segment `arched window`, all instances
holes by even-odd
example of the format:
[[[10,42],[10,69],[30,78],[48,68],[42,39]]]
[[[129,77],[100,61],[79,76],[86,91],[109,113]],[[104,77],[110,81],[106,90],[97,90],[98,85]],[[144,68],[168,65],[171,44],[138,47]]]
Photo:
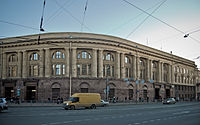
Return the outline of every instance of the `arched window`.
[[[30,56],[30,61],[36,61],[40,59],[39,54],[37,53],[32,53]]]
[[[125,58],[125,63],[131,63],[130,59],[127,55]]]
[[[114,61],[114,56],[112,54],[108,53],[103,56],[103,60],[112,61]],[[105,57],[104,58],[104,56],[105,56]]]
[[[64,59],[65,57],[65,55],[62,51],[58,50],[59,51],[54,52],[52,58],[55,59]]]
[[[9,62],[17,62],[17,57],[14,53],[13,55],[10,55],[9,58]]]
[[[87,51],[83,51],[79,53],[78,52],[77,59],[91,59],[92,58],[90,54],[90,53],[87,52]]]

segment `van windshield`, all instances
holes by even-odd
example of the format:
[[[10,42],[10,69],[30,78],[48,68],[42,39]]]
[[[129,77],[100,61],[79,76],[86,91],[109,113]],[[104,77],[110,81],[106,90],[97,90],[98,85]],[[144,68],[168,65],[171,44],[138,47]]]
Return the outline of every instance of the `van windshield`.
[[[72,103],[79,102],[79,97],[71,97],[67,100],[70,101],[72,101]]]

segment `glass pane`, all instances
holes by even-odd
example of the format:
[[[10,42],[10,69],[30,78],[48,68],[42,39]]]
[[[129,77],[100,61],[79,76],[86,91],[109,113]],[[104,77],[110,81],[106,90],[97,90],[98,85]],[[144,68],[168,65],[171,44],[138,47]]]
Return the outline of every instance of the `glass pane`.
[[[82,59],[86,59],[87,57],[87,52],[82,52]]]
[[[56,65],[56,75],[60,75],[61,73],[61,65]]]
[[[82,66],[82,75],[87,75],[87,66],[88,65],[84,64]]]

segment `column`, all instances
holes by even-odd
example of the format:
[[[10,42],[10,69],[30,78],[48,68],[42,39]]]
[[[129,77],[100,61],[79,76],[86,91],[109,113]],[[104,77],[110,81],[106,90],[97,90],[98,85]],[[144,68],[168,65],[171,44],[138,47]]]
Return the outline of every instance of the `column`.
[[[66,47],[65,50],[65,63],[66,61],[65,66],[66,64],[65,68],[66,66],[66,71],[65,76],[68,77],[69,77],[70,71],[70,51],[68,47]]]
[[[22,75],[22,77],[25,78],[28,76],[28,69],[29,69],[27,65],[27,63],[28,59],[27,61],[28,57],[27,51],[23,51],[23,65],[22,72],[23,70]]]
[[[76,48],[72,48],[72,77],[77,77],[77,68],[76,64],[77,62],[76,53],[77,49]]]
[[[98,52],[98,76],[101,78],[103,78],[103,50],[100,49]]]
[[[125,58],[124,57],[124,53],[121,53],[121,78],[124,79],[125,77],[125,67],[124,62]]]
[[[158,81],[160,84],[161,80],[161,63],[162,62],[158,61]]]
[[[19,78],[22,77],[22,52],[20,51],[18,51],[18,71],[17,69],[18,73],[18,76]]]
[[[7,66],[7,56],[5,52],[3,54],[2,60],[3,58],[2,62],[3,60],[2,69],[2,77],[4,80],[7,76],[7,70],[6,72]]]
[[[45,77],[50,77],[51,75],[51,70],[52,68],[50,62],[51,57],[50,59],[51,55],[50,57],[50,49],[49,48],[45,48],[45,67],[44,65],[45,71]]]
[[[92,63],[92,77],[97,77],[97,49],[93,49]]]
[[[40,71],[39,75],[40,77],[44,77],[44,66],[45,62],[43,61],[45,60],[44,57],[45,59],[44,49],[41,49],[40,52],[40,64],[39,68],[40,66]]]
[[[136,70],[137,74],[137,80],[140,80],[140,57],[138,55],[136,58],[137,66],[136,64],[136,69],[137,71]]]
[[[150,63],[149,65],[150,62],[148,58],[147,60],[147,68],[146,66],[147,70],[146,75],[146,79],[149,83],[150,79]]]
[[[150,72],[150,77],[149,75],[150,80],[154,79],[152,77],[153,70],[152,72],[152,60],[149,60]]]
[[[171,67],[172,66],[168,65],[168,83],[171,83],[171,75],[172,77],[171,70],[172,72],[171,68]]]
[[[132,63],[132,74],[133,72],[132,76],[134,79],[135,81],[136,79],[136,56],[133,55],[132,60],[133,60]]]
[[[118,52],[116,52],[116,56],[115,67],[115,78],[120,79],[120,53]]]
[[[171,68],[171,83],[174,84],[175,82],[175,78],[174,69],[174,65],[172,63]]]
[[[164,82],[164,64],[165,63],[161,62],[161,82]]]

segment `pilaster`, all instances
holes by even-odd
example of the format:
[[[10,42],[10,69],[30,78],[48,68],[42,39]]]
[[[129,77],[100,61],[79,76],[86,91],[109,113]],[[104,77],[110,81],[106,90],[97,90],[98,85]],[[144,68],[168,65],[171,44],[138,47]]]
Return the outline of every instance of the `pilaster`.
[[[97,49],[93,49],[92,63],[92,77],[97,77]]]

